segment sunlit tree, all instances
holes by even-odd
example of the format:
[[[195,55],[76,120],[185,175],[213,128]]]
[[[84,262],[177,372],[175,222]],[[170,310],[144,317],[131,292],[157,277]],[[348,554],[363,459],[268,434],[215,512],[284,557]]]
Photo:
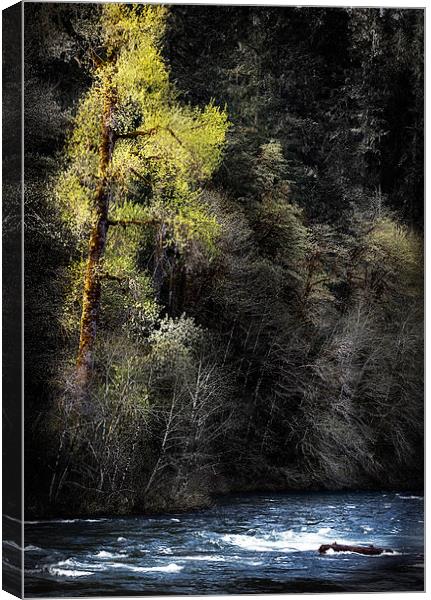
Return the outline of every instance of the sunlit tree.
[[[56,189],[65,219],[74,235],[82,255],[82,263],[74,266],[75,279],[82,278],[83,286],[79,346],[77,356],[77,378],[80,390],[86,390],[93,368],[95,342],[101,304],[102,282],[114,286],[133,279],[135,292],[148,286],[148,274],[138,272],[138,251],[144,235],[150,235],[160,248],[174,247],[177,252],[186,251],[189,243],[198,240],[208,252],[214,251],[217,224],[200,203],[200,188],[219,163],[227,125],[226,112],[212,103],[201,109],[180,103],[177,93],[169,80],[169,74],[161,54],[161,45],[167,12],[164,6],[106,4],[101,8],[100,29],[95,35],[97,42],[90,51],[92,64],[92,85],[79,104],[67,147],[67,165],[59,178]]]

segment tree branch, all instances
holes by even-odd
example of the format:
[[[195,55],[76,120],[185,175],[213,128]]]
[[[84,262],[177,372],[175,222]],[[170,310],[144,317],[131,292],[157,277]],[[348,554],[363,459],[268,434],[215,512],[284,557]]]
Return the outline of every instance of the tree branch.
[[[166,127],[166,129],[177,142],[180,146],[183,146],[183,143],[178,137],[175,133],[170,127]]]
[[[164,129],[169,132],[172,137],[176,140],[179,145],[184,146],[183,142],[169,126],[162,128],[157,126],[147,130],[138,130],[122,134],[116,134],[116,139],[135,139],[139,137],[150,137],[156,134],[160,129]],[[160,158],[158,157],[148,157],[151,158]]]
[[[150,184],[150,179],[139,172],[133,168],[131,168],[130,171],[139,178],[148,184],[149,182]]]
[[[156,134],[159,129],[159,127],[154,127],[148,130],[137,130],[135,131],[122,134],[117,134],[116,137],[120,139],[134,139],[140,137],[140,136],[145,137],[149,137]]]
[[[147,225],[157,224],[161,221],[160,220],[153,218],[146,220],[139,219],[121,220],[108,220],[108,224],[109,226],[113,226],[120,225],[124,227],[130,225],[146,226]]]

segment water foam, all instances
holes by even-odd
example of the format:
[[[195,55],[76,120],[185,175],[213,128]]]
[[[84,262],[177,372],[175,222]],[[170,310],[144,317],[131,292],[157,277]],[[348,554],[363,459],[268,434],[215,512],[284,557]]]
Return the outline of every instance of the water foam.
[[[401,499],[423,499],[423,496],[415,496],[417,495],[405,496],[399,495],[397,496]]]
[[[271,534],[261,537],[237,534],[225,534],[221,539],[225,542],[251,551],[266,552],[280,551],[285,552],[310,551],[317,550],[321,544],[327,543],[331,543],[335,540],[326,537],[322,534],[331,528],[323,528],[317,532],[297,532],[290,530],[279,532],[272,532]],[[351,544],[356,542],[342,540],[338,538],[339,543]]]
[[[96,558],[119,558],[123,555],[119,554],[117,554],[103,550],[98,552],[93,556]]]
[[[153,572],[166,572],[171,573],[180,572],[184,567],[175,563],[170,563],[164,566],[144,567],[132,567],[132,571]]]
[[[374,531],[374,528],[366,525],[365,525],[363,526],[362,527],[362,528],[364,532],[364,533],[368,533]]]
[[[194,555],[196,556],[190,555],[192,556],[184,556],[178,557],[182,560],[200,561],[217,562],[226,562],[226,558],[216,555]]]
[[[170,563],[167,565],[162,565],[150,567],[136,566],[125,563],[111,563],[109,567],[116,568],[120,568],[128,570],[134,572],[163,572],[172,573],[181,571],[184,567],[175,563]]]
[[[81,519],[50,519],[48,520],[43,520],[25,521],[25,524],[48,524],[57,523],[64,524],[75,523],[83,520]]]
[[[48,570],[50,574],[58,576],[73,577],[91,576],[93,573],[88,571],[78,570],[63,569],[55,567],[50,567]]]
[[[81,562],[74,558],[69,558],[58,562],[53,568],[61,567],[60,568],[64,567],[68,568],[71,567],[78,570],[86,570],[90,569],[93,571],[104,571],[109,567],[105,564],[97,564],[85,562]]]
[[[81,521],[90,523],[97,522],[105,521],[108,519],[104,518],[100,518],[94,519],[91,518],[87,519],[81,519]]]
[[[378,558],[384,556],[394,556],[401,555],[401,553],[397,551],[394,551],[390,552],[385,550],[381,554],[371,555],[363,555],[363,554],[351,551],[336,551],[331,548],[325,552],[325,555],[337,555],[341,554],[344,555],[351,554],[357,556],[362,556],[365,558]]]
[[[325,528],[320,528],[318,531],[319,534],[326,534],[330,532],[331,530],[331,528],[329,527],[323,527]]]
[[[56,519],[40,520],[24,521],[25,524],[49,524],[54,523],[65,524],[85,522],[86,523],[95,523],[108,520],[105,518],[77,518],[75,519]]]

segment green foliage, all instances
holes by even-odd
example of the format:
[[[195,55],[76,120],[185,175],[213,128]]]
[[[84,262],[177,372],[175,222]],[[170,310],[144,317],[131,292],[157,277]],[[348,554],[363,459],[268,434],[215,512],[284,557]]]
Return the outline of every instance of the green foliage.
[[[288,190],[284,194],[281,188],[266,194],[257,209],[256,220],[256,226],[259,230],[260,244],[266,254],[293,271],[304,262],[306,253],[310,246],[309,232],[303,224],[303,215],[301,210],[287,201]]]
[[[101,43],[104,49],[101,57],[94,56],[93,84],[79,103],[67,144],[66,156],[67,166],[58,177],[55,193],[65,222],[73,234],[80,252],[86,252],[88,236],[95,219],[95,194],[100,181],[100,152],[104,104],[108,96],[112,98],[113,106],[110,125],[115,138],[107,174],[109,189],[109,220],[117,225],[111,227],[100,274],[103,281],[105,321],[111,323],[123,320],[113,317],[116,311],[128,314],[133,306],[148,310],[150,322],[155,317],[155,305],[149,299],[148,286],[140,299],[130,297],[130,282],[148,277],[140,271],[140,251],[149,247],[162,227],[166,232],[162,239],[163,252],[172,247],[185,255],[195,243],[210,256],[215,253],[219,226],[200,201],[200,186],[219,165],[227,126],[226,113],[211,102],[203,109],[179,104],[160,50],[167,10],[162,6],[150,6],[111,4],[102,7],[100,26]],[[76,304],[76,282],[71,281],[71,294]],[[70,272],[72,276],[83,276],[81,270]],[[70,330],[72,321],[66,316],[67,326]]]
[[[77,174],[69,171],[64,173],[59,176],[55,190],[58,199],[60,204],[60,210],[64,221],[71,231],[76,240],[77,244],[83,247],[91,225],[91,212],[92,194],[90,190],[82,185]]]
[[[400,294],[404,297],[410,297],[417,298],[421,296],[423,283],[423,242],[418,234],[390,218],[386,217],[378,220],[374,223],[371,231],[365,239],[366,249],[365,255],[366,269],[370,271],[367,275],[371,286],[385,297]]]
[[[272,141],[260,147],[260,152],[255,161],[254,172],[254,176],[259,189],[263,192],[278,185],[282,181],[286,181],[288,172],[288,163],[285,158],[283,153],[283,149],[279,141]]]
[[[36,43],[41,45],[40,22],[47,22],[47,46],[31,76],[45,83],[29,96],[31,159],[26,162],[55,173],[56,186],[32,178],[27,191],[35,272],[29,289],[30,311],[50,329],[54,319],[62,327],[49,338],[50,369],[63,372],[49,440],[59,439],[51,457],[53,507],[67,506],[72,495],[78,511],[180,510],[208,503],[212,490],[351,488],[421,484],[423,437],[423,237],[420,232],[423,165],[423,16],[421,11],[253,7],[202,7],[112,4],[85,9],[85,20],[75,5],[31,9],[38,15]],[[59,358],[75,350],[80,322],[82,281],[100,177],[100,147],[105,99],[113,101],[108,123],[112,134],[109,165],[105,174],[109,200],[109,230],[103,258],[98,266],[102,297],[89,414],[74,409],[68,363]],[[29,419],[43,423],[48,410],[40,408],[37,390]],[[64,157],[55,155],[69,126]],[[42,344],[33,334],[33,357],[39,357]],[[61,82],[54,88],[51,78],[60,64]],[[58,315],[46,299],[53,294]],[[41,441],[34,456],[45,456]],[[224,103],[228,106],[232,126],[228,126]]]
[[[65,272],[69,282],[61,320],[64,333],[75,344],[79,327],[83,274],[85,269],[89,233],[99,218],[100,186],[108,197],[108,218],[109,234],[95,274],[101,289],[101,305],[98,326],[100,331],[95,350],[95,370],[89,398],[91,416],[73,405],[73,378],[62,386],[66,391],[56,414],[56,430],[61,440],[57,466],[64,459],[74,466],[71,470],[58,466],[51,482],[51,501],[58,501],[64,490],[76,487],[85,491],[77,499],[81,506],[98,503],[91,490],[105,495],[108,506],[122,507],[121,493],[125,486],[135,488],[136,494],[128,494],[124,506],[137,501],[140,478],[147,475],[146,490],[167,466],[157,458],[157,452],[168,455],[166,441],[171,436],[182,436],[170,453],[176,465],[188,464],[191,450],[186,431],[194,428],[199,436],[213,418],[203,414],[214,393],[206,391],[212,376],[213,366],[203,381],[203,331],[189,318],[159,320],[162,304],[156,298],[169,252],[185,261],[192,254],[200,254],[210,260],[216,253],[219,224],[201,200],[202,186],[220,164],[227,124],[227,113],[211,102],[203,109],[180,103],[161,54],[161,45],[167,9],[162,6],[108,4],[102,7],[100,21],[96,34],[100,47],[91,51],[93,63],[91,86],[80,101],[66,145],[65,168],[58,176],[54,196],[65,223],[74,238],[78,257]],[[146,451],[149,460],[147,469],[139,467],[139,451]],[[106,129],[110,132],[110,147],[103,146]],[[79,424],[79,434],[71,434],[72,423]],[[174,407],[177,425],[173,428],[170,421]],[[185,484],[178,472],[178,486]],[[62,451],[71,453],[68,460]]]

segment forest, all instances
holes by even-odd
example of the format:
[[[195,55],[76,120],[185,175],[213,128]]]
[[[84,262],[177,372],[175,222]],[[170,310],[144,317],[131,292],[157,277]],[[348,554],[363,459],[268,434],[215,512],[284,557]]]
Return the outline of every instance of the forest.
[[[423,389],[424,13],[418,9],[211,6],[69,3],[25,3],[25,447],[25,515],[122,514],[180,511],[208,506],[216,494],[247,491],[421,489],[423,485]]]

